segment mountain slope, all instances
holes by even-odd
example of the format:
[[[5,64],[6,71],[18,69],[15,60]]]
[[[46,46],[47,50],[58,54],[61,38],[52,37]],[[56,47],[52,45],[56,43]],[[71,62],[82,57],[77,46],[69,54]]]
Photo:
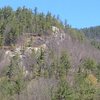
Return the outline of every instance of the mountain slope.
[[[80,100],[80,96],[82,100],[99,100],[100,96],[98,91],[100,91],[100,50],[91,45],[90,39],[86,38],[84,34],[81,30],[74,29],[64,24],[54,16],[52,16],[50,12],[46,15],[37,12],[37,8],[34,9],[34,14],[31,10],[24,7],[23,8],[19,8],[14,12],[11,7],[6,7],[1,9],[0,10],[0,34],[1,38],[0,59],[0,98],[3,100]]]

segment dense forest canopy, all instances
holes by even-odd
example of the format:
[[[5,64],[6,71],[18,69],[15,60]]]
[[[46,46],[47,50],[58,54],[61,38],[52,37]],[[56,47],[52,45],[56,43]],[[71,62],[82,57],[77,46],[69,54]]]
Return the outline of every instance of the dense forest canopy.
[[[41,13],[39,13],[37,8],[36,6],[33,12],[31,9],[28,9],[25,7],[20,8],[22,7],[17,8],[17,9],[15,12],[11,7],[7,6],[8,7],[1,8],[0,11],[0,41],[1,39],[0,45],[8,45],[12,43],[15,43],[17,37],[25,33],[34,33],[38,35],[47,34],[49,34],[51,30],[51,26],[57,26],[59,28],[64,28],[64,26],[62,22],[59,18],[59,16],[55,17],[57,16],[53,15],[49,12],[47,14]],[[3,43],[1,43],[3,38],[3,41],[4,39]]]
[[[80,30],[85,34],[85,35],[91,42],[91,43],[94,47],[99,49],[100,51],[100,26],[96,26],[94,27],[84,28]]]
[[[83,31],[88,38],[92,39],[96,39],[100,40],[100,26],[96,26],[94,27],[84,28],[80,30]]]
[[[62,30],[66,33],[72,34],[71,35],[71,36],[80,40],[83,40],[84,36],[82,32],[79,30],[72,28],[71,27],[67,22],[66,18],[64,23],[63,21],[62,23],[62,21],[59,17],[59,15],[52,15],[48,10],[47,14],[45,14],[42,12],[38,12],[37,6],[36,8],[35,6],[34,10],[29,9],[25,7],[25,6],[21,8],[22,7],[17,8],[15,12],[10,6],[6,6],[8,7],[1,8],[0,11],[0,46],[4,45],[8,45],[12,46],[11,45],[16,43],[18,37],[26,33],[30,33],[38,35],[50,35],[52,32],[52,26],[55,26],[60,29],[58,30]]]

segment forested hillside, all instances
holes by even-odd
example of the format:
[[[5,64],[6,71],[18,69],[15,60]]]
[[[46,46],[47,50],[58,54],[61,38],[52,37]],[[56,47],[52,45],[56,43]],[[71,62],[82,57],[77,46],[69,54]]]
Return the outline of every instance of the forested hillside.
[[[56,17],[55,15],[53,16],[49,11],[46,15],[43,13],[39,13],[37,8],[36,7],[33,11],[30,9],[24,8],[26,7],[21,8],[19,7],[15,12],[11,7],[7,6],[9,7],[5,7],[1,9],[0,10],[0,36],[1,40],[0,45],[10,45],[15,43],[18,36],[19,36],[25,33],[31,33],[39,35],[47,34],[47,35],[51,33],[51,26],[57,26],[58,28],[62,28],[64,27],[59,18],[59,16]]]
[[[85,35],[91,42],[92,45],[97,48],[100,49],[100,26],[94,26],[96,27],[84,28],[80,30],[85,34]]]
[[[100,40],[100,26],[97,26],[93,27],[85,28],[81,29],[85,34],[88,38],[92,39],[96,39]]]
[[[68,24],[66,19],[64,23],[60,20],[58,16],[53,15],[49,12],[46,14],[38,12],[38,9],[36,8],[32,10],[25,7],[20,8],[20,7],[16,10],[14,10],[10,7],[5,7],[0,9],[0,100],[100,100],[100,50],[99,50],[91,45],[90,40],[85,37],[83,30],[74,29]]]

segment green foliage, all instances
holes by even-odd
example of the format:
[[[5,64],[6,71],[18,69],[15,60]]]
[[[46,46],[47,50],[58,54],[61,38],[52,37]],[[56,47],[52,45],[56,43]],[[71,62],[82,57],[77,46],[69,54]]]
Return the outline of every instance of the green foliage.
[[[54,60],[51,65],[51,70],[50,68],[51,71],[50,72],[55,75],[55,76],[57,79],[61,79],[66,78],[68,70],[69,70],[70,66],[70,60],[68,54],[66,52],[62,52],[61,56],[59,57],[61,58],[54,58]]]
[[[80,41],[83,41],[85,38],[84,34],[80,31],[76,29],[68,28],[68,30],[67,28],[68,32],[72,37],[72,38],[76,39]]]
[[[93,71],[95,68],[96,70],[97,65],[96,61],[90,58],[88,58],[84,60],[83,64],[86,70],[87,69]]]
[[[59,77],[62,78],[65,76],[65,78],[70,67],[70,63],[68,54],[66,52],[62,52],[59,63],[57,69]]]
[[[66,52],[62,52],[60,59],[60,65],[61,63],[60,67],[61,65],[63,69],[64,68],[66,71],[67,73],[68,71],[68,70],[70,67],[71,66],[70,63],[68,54]]]
[[[2,36],[3,37],[1,41],[0,40],[0,44],[2,40],[4,44],[2,45],[8,45],[15,44],[16,41],[18,37],[19,36],[25,33],[31,33],[35,34],[34,33],[38,35],[48,34],[49,30],[50,31],[52,32],[52,28],[51,30],[52,25],[56,25],[59,28],[63,26],[61,22],[57,18],[53,17],[51,13],[49,11],[46,15],[43,13],[39,13],[37,8],[34,9],[34,11],[33,13],[31,9],[27,9],[25,6],[21,8],[20,7],[15,11],[14,12],[12,8],[8,6],[9,7],[5,7],[1,9],[0,10],[0,36]]]
[[[96,84],[92,84],[96,82],[94,82],[93,81],[95,81],[94,79],[93,80],[89,80],[89,76],[91,76],[91,78],[93,78],[97,78],[92,76],[97,74],[96,73],[98,69],[97,66],[98,68],[98,64],[92,59],[88,58],[83,61],[82,65],[80,65],[79,70],[76,75],[75,77],[75,81],[74,85],[73,89],[74,87],[75,100],[80,100],[81,97],[81,100],[99,100],[98,97],[99,99],[99,94],[100,88],[97,87],[97,82]],[[90,71],[92,72],[90,73],[88,73],[87,70]],[[89,82],[91,81],[92,81],[92,82]]]
[[[92,59],[88,58],[84,60],[75,78],[75,83],[73,87],[69,86],[71,85],[67,83],[67,76],[70,66],[71,68],[70,59],[66,52],[62,52],[59,58],[52,54],[52,58],[46,60],[46,56],[44,50],[41,49],[41,50],[36,53],[38,54],[32,53],[34,54],[29,56],[33,56],[32,61],[34,61],[34,64],[30,66],[33,73],[32,74],[32,78],[35,78],[36,76],[40,77],[44,77],[55,78],[58,82],[55,92],[53,92],[52,96],[52,100],[96,100],[95,97],[99,95],[100,89],[97,90],[95,87],[86,80],[89,71],[93,73],[98,79],[100,82],[100,64],[98,64]],[[26,7],[20,8],[20,7],[15,11],[10,7],[5,7],[1,9],[0,10],[0,46],[5,45],[11,45],[16,43],[17,39],[19,36],[24,34],[25,33],[32,33],[38,35],[44,35],[49,33],[52,32],[52,26],[56,26],[57,27],[61,30],[61,29],[65,29],[65,32],[67,32],[71,35],[73,39],[78,39],[76,40],[82,41],[85,39],[84,35],[80,30],[74,29],[73,29],[68,25],[66,19],[65,21],[65,25],[63,25],[63,24],[59,18],[59,15],[56,19],[56,16],[52,16],[52,15],[49,11],[46,15],[43,13],[39,13],[37,8],[34,9],[33,13],[31,9],[24,8]],[[11,59],[11,62],[4,73],[3,72],[3,77],[0,78],[0,99],[3,100],[10,100],[12,95],[13,97],[16,93],[19,96],[24,88],[25,88],[26,84],[25,79],[24,81],[23,69],[19,62],[21,61],[17,55]],[[97,43],[93,42],[92,44],[98,48],[99,48],[99,43]],[[49,63],[50,59],[52,61]]]
[[[60,80],[59,85],[58,83],[58,87],[52,98],[52,100],[74,100],[74,95],[72,90],[69,86],[65,80]]]
[[[99,64],[98,62],[97,67],[95,71],[96,76],[98,80],[99,83],[100,81],[100,62]]]
[[[92,45],[96,48],[100,50],[100,42],[95,40],[91,40],[91,45]]]
[[[46,35],[51,34],[52,30],[52,26],[56,26],[57,27],[61,30],[67,30],[64,32],[69,32],[72,36],[72,37],[81,41],[84,39],[83,33],[79,31],[80,30],[70,28],[69,24],[68,26],[66,19],[65,22],[65,26],[63,23],[59,18],[59,16],[56,17],[55,15],[53,16],[49,11],[47,14],[41,13],[39,13],[37,8],[35,7],[34,11],[33,13],[31,9],[27,9],[25,6],[21,8],[19,7],[15,12],[11,7],[7,6],[9,7],[5,7],[1,9],[0,10],[0,36],[4,38],[0,39],[0,44],[5,45],[11,45],[16,43],[18,37],[23,34],[26,33],[32,33],[38,35]]]
[[[8,98],[15,93],[14,90],[15,90],[14,87],[15,83],[10,81],[9,82],[7,78],[6,78],[4,79],[0,82],[0,91],[1,89],[0,94],[0,98],[2,98],[2,100],[5,100],[5,98]]]
[[[18,61],[19,63],[18,58],[16,55],[15,58],[14,56],[11,62],[10,67],[9,65],[6,72],[5,70],[5,75],[4,75],[2,79],[1,77],[0,86],[0,95],[2,98],[2,100],[6,100],[4,99],[9,98],[8,100],[10,100],[11,96],[13,96],[15,94],[20,95],[21,92],[24,88],[26,83],[25,82],[23,79],[24,78],[23,73],[23,69],[22,69],[20,65],[19,67]]]
[[[82,65],[80,67],[80,71],[78,72],[82,72],[83,69],[83,73],[86,75],[91,74],[95,75],[95,78],[96,76],[98,83],[100,80],[100,63],[97,63],[94,59],[88,58],[86,58],[82,63]]]
[[[86,36],[91,39],[100,39],[100,26],[96,26],[96,27],[85,28],[81,29],[82,33],[83,31],[85,35]]]
[[[86,75],[85,77],[84,73],[81,72],[77,74],[74,86],[76,99],[74,100],[80,100],[81,97],[81,100],[95,100],[95,98],[97,91],[96,92],[96,87],[89,83],[88,82],[87,80],[86,82]]]

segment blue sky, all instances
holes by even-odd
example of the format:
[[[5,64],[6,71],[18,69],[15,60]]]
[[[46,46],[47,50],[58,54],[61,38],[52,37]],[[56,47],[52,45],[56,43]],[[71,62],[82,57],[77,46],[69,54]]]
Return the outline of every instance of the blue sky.
[[[38,10],[44,12],[45,14],[48,10],[49,11],[53,14],[58,15],[60,15],[60,17],[64,22],[64,19],[67,19],[68,23],[73,27],[78,28],[88,27],[93,26],[100,25],[100,0],[0,0],[0,8],[6,6],[10,5],[12,7],[15,9],[20,6],[24,6],[24,5],[29,8],[34,9],[34,7],[38,7]]]

